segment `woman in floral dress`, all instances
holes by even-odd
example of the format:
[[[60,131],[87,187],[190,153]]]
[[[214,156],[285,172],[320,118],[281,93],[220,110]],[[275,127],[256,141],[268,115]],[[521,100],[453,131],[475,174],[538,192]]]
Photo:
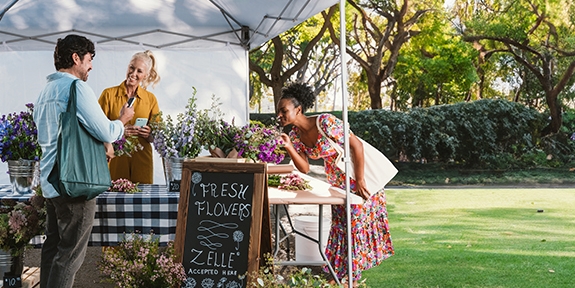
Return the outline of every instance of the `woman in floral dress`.
[[[294,83],[284,88],[277,109],[277,116],[282,126],[293,125],[289,135],[281,134],[285,147],[297,169],[304,173],[308,173],[310,168],[308,158],[315,159],[323,158],[328,183],[339,188],[345,189],[345,173],[336,166],[337,152],[322,134],[324,134],[343,147],[344,143],[343,122],[331,114],[324,114],[306,117],[304,113],[307,109],[311,108],[315,102],[315,96],[310,87],[304,84]],[[363,175],[364,160],[362,143],[351,133],[349,139],[355,174],[358,180],[350,179],[350,190],[365,199],[364,204],[351,204],[351,229],[353,248],[353,281],[357,282],[361,277],[361,272],[377,265],[394,253],[389,230],[384,189],[368,192]],[[326,250],[326,255],[340,280],[347,275],[347,238],[345,205],[332,205],[332,224]],[[322,129],[324,133],[319,133],[318,126]]]

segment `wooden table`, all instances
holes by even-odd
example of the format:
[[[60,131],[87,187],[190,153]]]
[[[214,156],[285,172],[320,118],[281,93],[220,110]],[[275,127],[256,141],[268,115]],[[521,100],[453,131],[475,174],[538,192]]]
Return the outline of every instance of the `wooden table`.
[[[320,253],[322,257],[323,261],[305,261],[289,260],[289,255],[287,261],[279,261],[273,263],[280,265],[326,265],[334,278],[338,281],[336,274],[326,256],[324,251],[326,247],[322,247],[323,209],[325,205],[344,205],[346,200],[344,194],[328,189],[331,187],[328,183],[298,172],[292,172],[300,175],[303,179],[308,180],[313,190],[288,191],[279,189],[272,187],[268,187],[268,196],[269,202],[274,208],[275,224],[274,231],[275,235],[274,252],[274,257],[277,256],[280,243],[288,240],[289,235],[281,224],[279,214],[279,209],[282,208],[285,210],[290,227],[294,233],[303,237],[317,244]],[[318,238],[311,237],[296,229],[288,212],[287,205],[318,205]],[[284,233],[284,237],[280,237],[280,230]]]

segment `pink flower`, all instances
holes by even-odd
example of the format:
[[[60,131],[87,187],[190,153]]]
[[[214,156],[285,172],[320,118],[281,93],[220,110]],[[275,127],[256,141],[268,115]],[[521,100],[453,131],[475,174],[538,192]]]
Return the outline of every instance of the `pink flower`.
[[[26,216],[20,211],[17,210],[12,212],[9,221],[10,228],[14,231],[18,231],[22,229],[26,224],[27,223],[26,218]]]

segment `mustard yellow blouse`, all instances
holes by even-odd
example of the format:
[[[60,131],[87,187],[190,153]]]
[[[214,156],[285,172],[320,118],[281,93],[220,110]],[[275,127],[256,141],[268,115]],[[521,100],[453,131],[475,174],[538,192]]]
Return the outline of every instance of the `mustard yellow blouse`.
[[[153,184],[153,164],[152,145],[146,139],[139,137],[140,142],[145,150],[136,152],[130,157],[125,155],[113,158],[109,164],[111,176],[113,180],[124,178],[134,182],[138,182],[142,184]],[[103,91],[99,99],[99,104],[104,112],[110,120],[118,119],[121,109],[128,99],[125,83],[123,82],[118,86],[107,88]],[[133,106],[135,113],[134,117],[128,124],[133,126],[137,118],[147,118],[149,123],[155,113],[159,113],[159,107],[155,95],[142,87],[138,87],[136,94],[136,99]]]

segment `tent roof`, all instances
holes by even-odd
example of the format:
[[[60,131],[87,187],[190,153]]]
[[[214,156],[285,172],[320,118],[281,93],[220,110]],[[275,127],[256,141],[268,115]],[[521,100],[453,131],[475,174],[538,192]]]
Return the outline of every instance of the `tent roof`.
[[[259,46],[274,37],[338,2],[337,0],[138,0],[116,1],[92,0],[0,0],[0,50],[52,50],[57,39],[71,33],[83,35],[97,43],[98,48],[109,47],[129,47],[133,49],[135,44],[144,48],[165,49],[211,48],[228,45],[238,45],[248,50]]]

